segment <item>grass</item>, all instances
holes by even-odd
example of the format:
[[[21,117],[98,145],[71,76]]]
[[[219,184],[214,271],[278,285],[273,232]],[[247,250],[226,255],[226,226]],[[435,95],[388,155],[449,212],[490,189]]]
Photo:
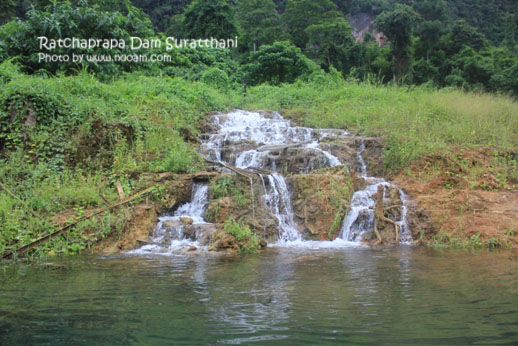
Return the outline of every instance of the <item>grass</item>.
[[[128,195],[139,185],[138,172],[193,172],[203,168],[202,161],[191,141],[195,138],[204,117],[209,112],[228,109],[233,101],[233,94],[225,94],[205,84],[178,79],[129,75],[110,83],[102,83],[86,73],[68,77],[49,78],[23,75],[10,63],[0,64],[1,85],[0,95],[0,181],[42,217],[43,221],[26,212],[26,207],[0,189],[0,254],[9,249],[15,249],[50,232],[47,221],[53,223],[55,214],[77,216],[82,210],[104,206],[100,195],[112,203],[118,199],[114,183],[120,181]],[[109,229],[116,230],[120,225],[117,213],[107,213],[104,219],[95,219],[96,225],[80,224],[65,237],[59,237],[35,251],[34,256],[76,252],[90,248],[96,238],[107,236]],[[24,125],[29,114],[36,119],[36,126]]]
[[[126,193],[131,194],[139,184],[139,172],[193,172],[203,168],[203,163],[196,151],[195,139],[206,114],[235,107],[277,110],[304,126],[354,129],[363,135],[385,136],[385,162],[387,171],[395,172],[407,166],[413,160],[433,151],[472,146],[496,146],[506,149],[516,149],[518,145],[518,104],[506,96],[467,93],[453,89],[402,88],[345,80],[333,74],[321,75],[308,82],[277,86],[263,85],[250,88],[244,96],[238,91],[226,88],[220,90],[203,83],[168,77],[152,77],[130,74],[105,84],[85,73],[67,77],[29,76],[19,73],[13,64],[6,62],[0,65],[0,180],[32,209],[41,215],[43,221],[27,213],[24,206],[4,192],[0,190],[0,254],[7,249],[14,249],[50,232],[49,226],[43,220],[52,222],[55,214],[75,216],[82,210],[103,206],[101,196],[112,202],[117,200],[115,182],[120,181]],[[97,237],[104,237],[120,227],[119,214],[111,213],[95,224],[78,225],[67,237],[60,237],[35,251],[34,256],[82,251],[91,247]],[[220,181],[213,188],[222,196],[231,195],[241,207],[249,203],[249,196],[230,181]],[[498,158],[498,163],[508,168],[506,176],[512,179],[518,176],[515,158]],[[30,114],[37,120],[34,127],[25,125]]]
[[[263,85],[248,89],[248,93],[242,102],[242,107],[253,109],[269,109],[281,111],[288,117],[296,120],[299,124],[310,127],[353,129],[364,135],[384,136],[386,146],[384,156],[387,171],[396,172],[408,165],[411,161],[431,152],[450,149],[459,146],[466,147],[482,145],[513,149],[518,148],[518,104],[509,97],[496,95],[468,93],[452,89],[443,89],[439,90],[422,87],[407,88],[358,82],[332,77],[310,83],[297,82],[291,85],[273,86]]]
[[[509,236],[500,238],[491,238],[484,240],[480,239],[480,234],[478,233],[472,235],[468,238],[460,237],[456,237],[445,232],[440,232],[433,237],[426,245],[433,248],[441,249],[448,248],[468,250],[487,248],[486,249],[504,248],[511,249],[512,245]]]

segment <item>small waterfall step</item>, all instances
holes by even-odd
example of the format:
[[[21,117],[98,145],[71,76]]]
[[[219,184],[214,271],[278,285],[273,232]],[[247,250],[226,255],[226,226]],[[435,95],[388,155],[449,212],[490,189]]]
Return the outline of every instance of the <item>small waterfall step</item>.
[[[206,249],[210,242],[212,235],[216,230],[214,225],[205,221],[203,216],[209,203],[208,194],[209,189],[207,184],[194,183],[192,188],[191,201],[180,206],[175,210],[172,216],[161,216],[157,225],[153,231],[149,242],[140,248],[129,252],[131,254],[168,254],[172,253],[190,251],[194,249]]]

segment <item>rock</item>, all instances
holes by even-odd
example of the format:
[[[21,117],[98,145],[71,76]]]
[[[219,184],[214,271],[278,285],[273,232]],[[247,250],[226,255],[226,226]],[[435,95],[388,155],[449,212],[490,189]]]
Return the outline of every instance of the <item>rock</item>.
[[[162,223],[162,228],[167,229],[176,228],[180,226],[181,224],[182,223],[178,220],[167,220]]]
[[[197,247],[195,246],[190,246],[187,251],[190,252],[197,251]]]
[[[239,245],[238,245],[236,240],[233,236],[229,234],[224,231],[219,231],[214,237],[214,241],[210,247],[209,246],[209,251],[238,251],[239,249]]]
[[[212,241],[213,234],[217,231],[215,225],[211,224],[197,224],[199,225],[194,225],[196,233],[196,240],[198,240],[201,246],[209,246]]]
[[[196,228],[192,225],[185,225],[182,230],[184,238],[185,239],[197,240],[196,239]]]
[[[341,222],[348,209],[353,192],[354,193],[352,177],[344,171],[343,167],[337,167],[321,171],[315,173],[296,175],[289,177],[288,181],[291,188],[293,201],[292,205],[296,218],[296,222],[304,228],[300,230],[304,233],[306,239],[317,240],[332,240],[336,238],[339,233]]]
[[[187,225],[192,225],[193,223],[193,219],[189,217],[180,217],[180,220],[182,224]]]

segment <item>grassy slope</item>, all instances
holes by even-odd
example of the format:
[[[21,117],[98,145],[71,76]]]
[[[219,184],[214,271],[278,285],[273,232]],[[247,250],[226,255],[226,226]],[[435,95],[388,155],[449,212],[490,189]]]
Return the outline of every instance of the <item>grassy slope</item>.
[[[5,125],[14,104],[23,118],[29,99],[39,119],[50,117],[46,127],[32,130],[17,127],[1,129],[4,135],[10,131],[14,136],[5,136],[14,150],[4,150],[0,165],[0,180],[45,219],[52,220],[53,214],[62,213],[70,216],[79,215],[85,210],[102,206],[101,193],[111,202],[117,199],[114,184],[119,179],[128,194],[135,190],[139,184],[137,171],[158,171],[187,172],[199,169],[201,164],[192,144],[187,141],[196,131],[204,115],[212,111],[238,107],[255,109],[264,108],[282,111],[305,126],[351,128],[368,135],[386,136],[386,164],[388,170],[395,172],[421,156],[433,150],[446,150],[459,146],[492,145],[508,148],[518,148],[518,105],[508,97],[468,94],[453,90],[408,89],[357,83],[330,76],[315,78],[310,84],[301,82],[280,87],[260,86],[248,89],[246,97],[235,91],[219,91],[204,84],[175,79],[132,75],[110,84],[104,84],[87,75],[52,78],[26,77],[3,65],[0,69],[0,82],[4,81],[0,93],[0,119]],[[25,207],[0,190],[0,252],[7,248],[20,246],[48,232],[49,227],[25,211]],[[122,215],[113,212],[100,220],[82,223],[66,238],[59,238],[38,250],[36,254],[75,252],[91,245],[98,238],[120,229]],[[30,140],[20,141],[20,137],[25,131]],[[84,234],[92,230],[96,229],[95,238]],[[130,129],[131,136],[125,135],[125,130]],[[92,152],[85,150],[92,147],[97,149]]]
[[[243,103],[243,107],[260,109],[264,108],[282,111],[287,116],[295,119],[303,126],[354,129],[366,135],[386,136],[385,164],[389,171],[396,172],[424,154],[437,150],[449,150],[456,146],[497,146],[503,148],[518,148],[518,104],[508,97],[485,94],[473,94],[451,89],[435,90],[420,88],[403,88],[346,82],[339,79],[335,81],[325,81],[311,84],[301,83],[279,87],[261,86],[250,89]]]
[[[120,180],[127,194],[137,189],[139,183],[137,171],[193,172],[203,167],[194,145],[185,140],[195,136],[199,123],[207,112],[229,108],[231,98],[204,84],[175,79],[131,75],[111,84],[104,84],[87,75],[53,78],[28,77],[6,69],[5,65],[0,67],[0,72],[9,77],[0,90],[0,124],[4,151],[0,158],[0,181],[45,219],[55,221],[52,216],[60,212],[71,217],[84,214],[85,210],[104,206],[100,193],[112,203],[118,199],[113,183]],[[0,189],[0,254],[7,248],[23,245],[50,231],[49,226],[27,212],[25,207]],[[120,226],[120,214],[108,214],[102,219],[82,223],[66,239],[61,237],[41,248],[38,253],[70,253],[89,247],[97,238],[105,236]],[[37,121],[46,123],[33,129],[9,120],[14,108],[22,123],[29,110],[37,115]],[[93,228],[98,229],[93,236],[83,237]]]

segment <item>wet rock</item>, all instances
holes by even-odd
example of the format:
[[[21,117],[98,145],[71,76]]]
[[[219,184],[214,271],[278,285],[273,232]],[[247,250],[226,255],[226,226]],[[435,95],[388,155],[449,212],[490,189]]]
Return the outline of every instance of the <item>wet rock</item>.
[[[186,250],[189,252],[197,251],[197,247],[195,246],[191,246]]]
[[[193,223],[193,219],[189,217],[180,217],[180,222],[184,225],[192,225]]]
[[[220,231],[214,236],[214,240],[212,244],[209,248],[209,251],[237,251],[239,250],[239,246],[235,238],[226,232],[224,231]]]
[[[196,228],[192,225],[185,225],[182,230],[184,239],[196,240]]]
[[[216,230],[216,226],[212,224],[197,224],[199,225],[195,225],[196,238],[199,242],[201,246],[207,246],[211,244],[214,233],[215,234]]]
[[[165,246],[169,246],[171,244],[171,240],[177,240],[179,239],[179,237],[175,231],[174,235],[175,233],[175,237],[172,239],[171,234],[170,232],[166,232],[163,237],[161,242],[160,243]]]
[[[167,220],[162,223],[162,228],[166,229],[170,229],[180,227],[181,225],[181,221],[179,220]]]
[[[328,151],[335,156],[345,165],[349,167],[354,171],[361,172],[361,168],[358,159],[358,152],[363,142],[365,148],[362,154],[367,167],[367,172],[369,176],[383,176],[384,170],[382,157],[383,151],[383,142],[382,138],[376,137],[364,137],[352,135],[346,135],[346,136],[335,138],[325,138],[320,145],[321,149]]]

